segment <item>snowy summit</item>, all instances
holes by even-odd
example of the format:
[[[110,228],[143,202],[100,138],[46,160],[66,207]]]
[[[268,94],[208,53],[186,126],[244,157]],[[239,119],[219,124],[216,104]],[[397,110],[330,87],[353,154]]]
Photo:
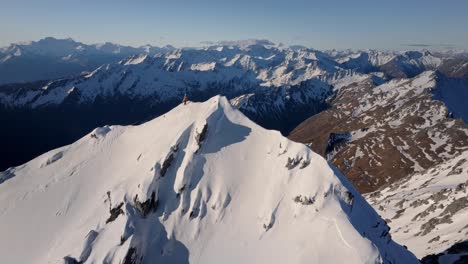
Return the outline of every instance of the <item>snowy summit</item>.
[[[203,103],[182,104],[166,114],[139,126],[107,126],[99,128],[72,144],[46,153],[21,166],[9,169],[0,174],[0,253],[3,263],[346,263],[419,263],[414,255],[393,241],[386,224],[340,172],[304,145],[290,141],[278,132],[263,129],[232,108],[226,98],[217,96]]]

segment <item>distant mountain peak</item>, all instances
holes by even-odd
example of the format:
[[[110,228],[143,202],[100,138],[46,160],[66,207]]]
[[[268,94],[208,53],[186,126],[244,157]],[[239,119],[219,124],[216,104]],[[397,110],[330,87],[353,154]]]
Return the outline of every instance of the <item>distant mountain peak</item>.
[[[266,39],[247,39],[245,40],[225,41],[216,41],[218,42],[206,41],[202,42],[203,44],[219,46],[236,46],[242,48],[246,48],[250,46],[258,45],[263,46],[273,46],[276,44]]]

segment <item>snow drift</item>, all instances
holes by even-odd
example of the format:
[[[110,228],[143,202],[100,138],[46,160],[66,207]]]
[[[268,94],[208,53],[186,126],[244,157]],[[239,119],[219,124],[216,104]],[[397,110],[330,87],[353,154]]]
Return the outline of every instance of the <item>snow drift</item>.
[[[263,129],[232,108],[224,97],[215,97],[204,103],[193,103],[178,106],[167,114],[139,126],[108,126],[97,129],[71,145],[50,151],[21,166],[0,173],[0,254],[3,263],[419,263],[414,255],[391,239],[388,226],[336,169],[304,145],[293,143],[276,132]]]

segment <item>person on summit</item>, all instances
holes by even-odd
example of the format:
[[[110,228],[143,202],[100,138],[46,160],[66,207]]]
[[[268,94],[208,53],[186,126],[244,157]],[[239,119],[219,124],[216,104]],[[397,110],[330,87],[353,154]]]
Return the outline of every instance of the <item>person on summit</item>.
[[[183,100],[184,105],[186,105],[188,101],[188,98],[186,94],[185,93]]]

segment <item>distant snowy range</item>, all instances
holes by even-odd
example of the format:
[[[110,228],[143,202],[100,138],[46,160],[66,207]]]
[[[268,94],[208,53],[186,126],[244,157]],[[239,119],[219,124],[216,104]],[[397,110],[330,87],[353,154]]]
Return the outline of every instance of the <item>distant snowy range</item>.
[[[0,49],[0,263],[124,263],[450,263],[468,263],[468,105],[468,52],[451,50],[443,51],[316,50],[300,46],[287,46],[264,40],[226,41],[195,48],[156,47],[147,45],[135,48],[111,43],[85,44],[69,39],[49,38],[13,45]]]

